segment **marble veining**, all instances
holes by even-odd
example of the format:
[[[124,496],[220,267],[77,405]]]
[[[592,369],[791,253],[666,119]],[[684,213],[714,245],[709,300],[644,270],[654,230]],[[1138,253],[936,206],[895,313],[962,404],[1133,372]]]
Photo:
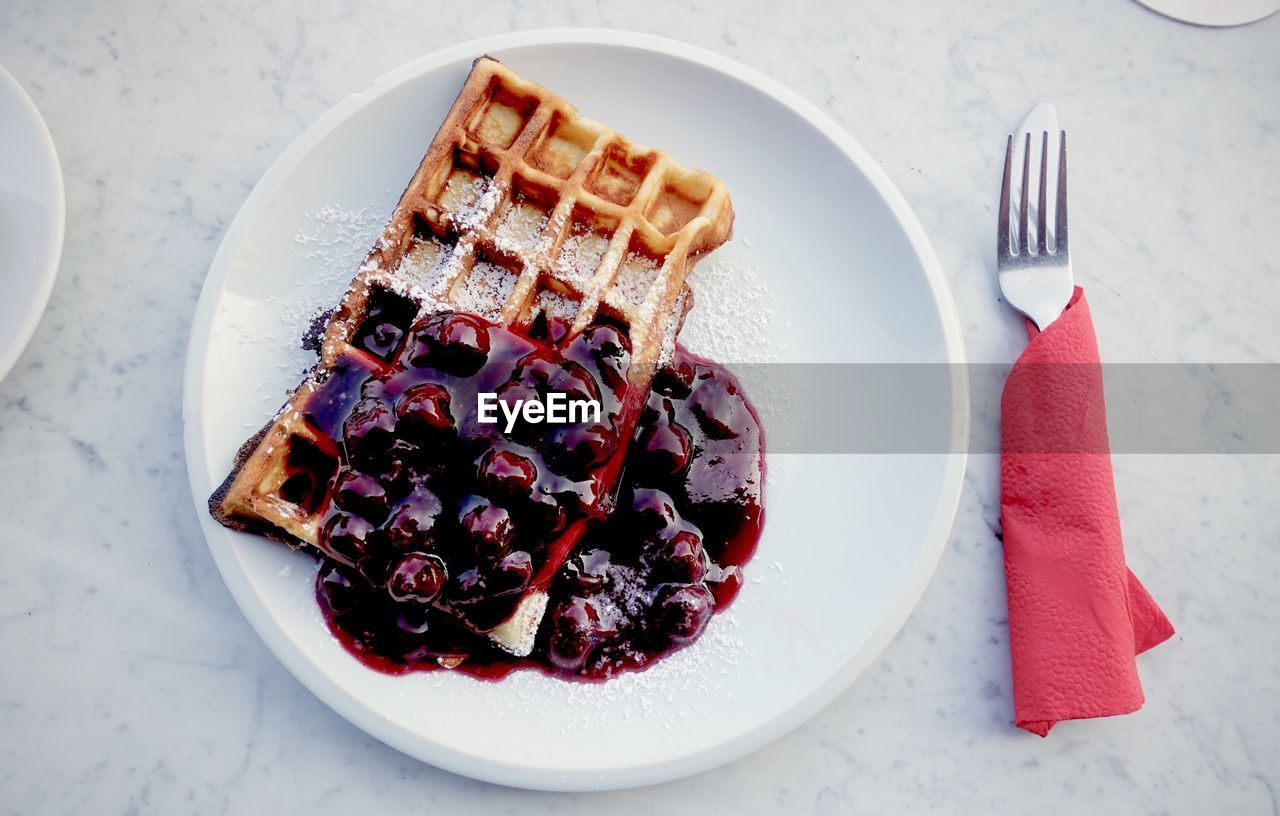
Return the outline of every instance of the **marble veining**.
[[[645,791],[560,797],[491,787],[427,767],[363,735],[303,689],[256,638],[228,595],[201,537],[185,474],[180,403],[185,338],[204,275],[225,228],[256,181],[287,144],[333,104],[410,58],[467,38],[528,27],[593,24],[680,37],[757,67],[822,107],[857,137],[905,193],[931,237],[955,292],[971,360],[1008,362],[1023,345],[1019,320],[999,302],[992,262],[1001,137],[1035,100],[1053,100],[1071,137],[1072,248],[1107,361],[1280,362],[1274,313],[1280,294],[1274,235],[1280,204],[1280,15],[1243,29],[1205,30],[1171,22],[1127,0],[933,3],[815,2],[784,13],[777,2],[649,2],[642,7],[487,0],[436,7],[408,0],[173,4],[150,0],[126,4],[8,0],[0,5],[0,61],[27,88],[48,121],[66,172],[68,233],[59,280],[34,340],[0,388],[0,541],[7,563],[0,575],[0,812],[125,812],[464,811],[547,813],[641,812],[860,813],[919,811],[1280,812],[1280,518],[1277,456],[1117,456],[1117,484],[1130,561],[1181,631],[1139,662],[1149,701],[1136,716],[1062,726],[1044,741],[1013,729],[994,456],[974,457],[950,544],[925,598],[884,656],[836,703],[780,741],[729,766]]]

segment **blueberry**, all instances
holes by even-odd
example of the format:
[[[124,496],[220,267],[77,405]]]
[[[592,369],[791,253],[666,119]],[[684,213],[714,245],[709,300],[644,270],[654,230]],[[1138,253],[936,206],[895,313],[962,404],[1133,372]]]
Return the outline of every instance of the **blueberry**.
[[[384,458],[394,439],[395,417],[389,405],[378,397],[367,396],[360,399],[353,407],[344,424],[343,433],[349,459],[356,464],[375,463]]]
[[[487,498],[479,496],[468,496],[461,504],[459,510],[459,520],[461,526],[473,543],[478,554],[483,558],[496,559],[505,554],[515,534],[514,526],[507,510],[490,502]]]
[[[580,597],[573,597],[561,603],[552,616],[548,657],[554,665],[564,670],[576,672],[583,668],[594,649],[612,633],[602,620],[597,607],[591,600]]]
[[[334,501],[338,507],[360,515],[372,523],[380,523],[386,516],[389,510],[389,502],[386,489],[375,477],[345,468],[339,472],[334,489]]]
[[[374,526],[363,517],[341,511],[334,511],[319,532],[318,545],[326,554],[350,567],[354,567],[372,551]]]
[[[674,646],[686,645],[696,639],[704,630],[714,611],[714,598],[707,588],[699,584],[670,586],[660,594],[658,600],[658,624]]]
[[[451,429],[454,425],[454,419],[451,413],[451,399],[449,391],[443,386],[433,383],[421,383],[405,391],[396,402],[395,413],[402,429],[415,431],[428,437]]]
[[[430,550],[435,543],[437,534],[437,522],[442,510],[441,502],[436,495],[425,487],[417,487],[414,491],[399,502],[392,511],[385,526],[390,544],[401,551],[410,550]]]
[[[663,530],[672,528],[679,523],[680,518],[675,508],[674,502],[668,494],[660,490],[649,488],[635,488],[630,510],[637,516],[637,530],[644,536]]]
[[[478,475],[482,483],[497,494],[513,496],[526,496],[530,494],[537,478],[537,467],[529,458],[506,447],[496,447],[486,452],[478,462]]]
[[[539,348],[529,353],[517,361],[513,371],[512,380],[539,394],[545,393],[549,389],[552,382],[561,372],[561,367],[552,351]]]
[[[646,473],[658,477],[668,477],[677,475],[687,469],[693,450],[693,445],[690,433],[678,424],[659,417],[656,423],[648,426],[641,432],[637,440]]]
[[[482,365],[490,350],[490,340],[487,328],[482,320],[474,316],[462,314],[454,314],[441,325],[438,332],[439,350],[450,362],[455,373],[472,373]]]
[[[447,571],[443,562],[439,557],[424,553],[411,553],[404,556],[397,562],[388,579],[386,585],[389,593],[395,601],[428,604],[435,600],[440,594],[447,579]]]
[[[401,360],[406,367],[431,368],[460,376],[470,376],[482,367],[491,347],[488,329],[484,321],[472,315],[449,312],[440,312],[429,316],[415,325]]]
[[[707,571],[707,567],[701,535],[691,530],[681,530],[668,540],[659,539],[651,548],[648,554],[648,561],[655,580],[667,582],[696,583],[702,581]]]
[[[343,615],[354,609],[359,600],[359,591],[356,576],[345,566],[336,561],[325,559],[317,577],[317,583],[320,597],[330,613],[334,615]]]

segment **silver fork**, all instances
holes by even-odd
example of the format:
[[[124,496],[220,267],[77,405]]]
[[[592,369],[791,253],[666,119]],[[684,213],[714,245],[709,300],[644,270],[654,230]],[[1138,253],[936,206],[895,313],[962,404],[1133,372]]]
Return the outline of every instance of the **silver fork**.
[[[1011,177],[1015,148],[1014,136],[1008,138],[1000,199],[997,252],[999,283],[1006,300],[1035,323],[1041,331],[1059,317],[1071,298],[1075,286],[1069,255],[1067,220],[1066,133],[1060,130],[1055,201],[1050,202],[1048,195],[1050,180],[1048,169],[1052,158],[1049,149],[1049,131],[1040,131],[1040,149],[1038,198],[1035,224],[1031,223],[1029,194],[1032,145],[1032,133],[1028,127],[1046,107],[1053,116],[1053,127],[1056,131],[1056,115],[1050,106],[1036,106],[1022,127],[1025,133],[1022,155],[1020,204],[1016,213],[1017,222],[1011,226],[1011,189],[1016,181]],[[1051,203],[1055,205],[1052,248],[1050,249],[1048,217]]]

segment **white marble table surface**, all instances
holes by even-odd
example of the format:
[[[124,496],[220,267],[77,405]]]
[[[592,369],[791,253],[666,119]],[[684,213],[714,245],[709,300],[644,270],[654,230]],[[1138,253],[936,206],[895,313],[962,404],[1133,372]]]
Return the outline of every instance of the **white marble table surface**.
[[[1023,344],[1017,322],[997,303],[991,266],[994,192],[1003,133],[1038,99],[1054,100],[1072,133],[1073,255],[1089,289],[1104,356],[1111,361],[1278,362],[1280,288],[1280,15],[1244,29],[1208,30],[1173,23],[1127,0],[911,3],[668,2],[629,4],[379,2],[62,2],[0,2],[0,61],[29,91],[47,118],[66,171],[68,233],[60,277],[34,340],[0,390],[0,730],[0,812],[114,812],[805,812],[1002,811],[1278,813],[1280,803],[1280,459],[1273,456],[1117,456],[1117,486],[1131,562],[1181,630],[1174,640],[1139,660],[1149,701],[1135,716],[1062,726],[1044,741],[1013,729],[994,458],[974,457],[949,547],[923,600],[888,651],[850,690],[806,725],[748,758],[693,778],[640,791],[562,797],[492,787],[427,767],[367,737],[306,692],[256,638],[225,590],[200,533],[184,467],[179,406],[185,342],[197,295],[223,231],[260,175],[294,137],[332,105],[387,70],[435,48],[484,34],[549,25],[601,25],[665,34],[707,47],[765,71],[831,113],[876,156],[921,217],[952,283],[972,359],[1007,362]]]

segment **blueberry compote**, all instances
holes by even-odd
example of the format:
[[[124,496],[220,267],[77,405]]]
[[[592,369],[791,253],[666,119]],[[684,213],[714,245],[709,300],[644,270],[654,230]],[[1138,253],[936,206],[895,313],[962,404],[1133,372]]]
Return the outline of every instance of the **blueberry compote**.
[[[658,373],[646,401],[627,399],[628,341],[625,333],[604,321],[571,336],[562,323],[538,321],[524,333],[496,326],[471,316],[444,312],[396,333],[378,326],[361,346],[370,354],[349,354],[307,407],[310,421],[338,443],[340,464],[320,542],[326,555],[317,580],[317,595],[334,635],[365,663],[387,673],[446,667],[493,679],[525,665],[566,677],[595,680],[643,667],[697,639],[716,610],[730,603],[741,585],[741,566],[753,554],[762,524],[763,450],[759,421],[731,374],[680,349],[671,364]],[[539,398],[554,390],[602,402],[602,421],[565,425],[523,424],[504,434],[503,425],[476,423],[476,393],[492,390],[503,400]],[[531,655],[519,659],[499,649],[485,635],[509,616],[527,590],[545,588],[550,598]]]
[[[678,349],[672,364],[658,373],[628,449],[615,508],[609,516],[593,524],[552,583],[549,611],[538,639],[534,659],[555,674],[602,680],[622,671],[640,669],[696,640],[715,611],[731,603],[742,584],[742,566],[754,553],[762,526],[763,442],[758,419],[735,379],[719,366]]]
[[[600,323],[568,338],[562,325],[542,323],[522,334],[463,313],[436,313],[408,326],[413,317],[375,309],[373,330],[356,332],[357,351],[346,352],[303,409],[308,423],[336,444],[338,463],[317,546],[336,565],[341,565],[355,590],[386,597],[396,617],[369,625],[420,636],[429,609],[471,633],[486,634],[510,617],[523,595],[550,582],[591,517],[600,512],[622,460],[620,443],[630,355],[628,338],[616,326]],[[476,409],[478,393],[497,393],[499,401],[542,400],[553,391],[573,400],[594,400],[602,405],[598,421],[556,426],[539,423],[480,423]]]

